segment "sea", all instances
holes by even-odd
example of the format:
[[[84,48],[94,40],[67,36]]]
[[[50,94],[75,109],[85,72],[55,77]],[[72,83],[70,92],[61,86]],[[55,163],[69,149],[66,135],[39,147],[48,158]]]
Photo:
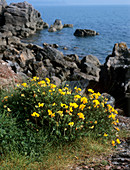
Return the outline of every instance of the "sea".
[[[58,50],[62,51],[64,55],[71,54],[77,54],[82,60],[82,57],[91,54],[97,57],[102,64],[104,63],[107,56],[112,53],[113,48],[115,43],[126,42],[129,49],[130,47],[130,5],[110,5],[82,6],[45,6],[43,4],[32,6],[39,11],[44,22],[46,22],[50,25],[53,24],[56,19],[60,19],[62,22],[62,24],[73,24],[73,28],[64,28],[60,31],[54,32],[50,32],[46,29],[41,30],[32,35],[27,38],[22,40],[23,42],[37,44],[35,45],[43,46],[43,43],[58,44],[59,46]],[[76,37],[73,35],[76,29],[90,29],[94,30],[100,34],[100,35],[88,37]],[[64,47],[67,47],[67,50],[64,50]]]

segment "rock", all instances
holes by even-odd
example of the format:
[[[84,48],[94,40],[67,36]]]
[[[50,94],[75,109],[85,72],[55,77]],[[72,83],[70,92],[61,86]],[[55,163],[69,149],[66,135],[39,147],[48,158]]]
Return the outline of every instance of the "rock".
[[[57,44],[53,44],[43,43],[43,46],[49,46],[54,48],[58,48],[60,46]]]
[[[86,89],[89,83],[89,80],[85,79],[84,80],[70,81],[65,81],[61,84],[64,86],[69,85],[69,87],[73,92],[75,87],[80,88],[81,88],[81,92],[80,93],[81,95],[85,94]]]
[[[54,27],[55,28],[57,29],[55,30],[61,30],[63,27],[61,20],[57,19],[56,19],[53,25]]]
[[[52,83],[53,83],[57,86],[58,86],[62,83],[61,82],[60,78],[56,77],[57,76],[52,76],[51,79]]]
[[[4,14],[3,16],[5,8],[7,5],[6,0],[0,0],[0,26],[4,25]]]
[[[107,57],[104,65],[101,69],[100,78],[100,83],[102,84],[103,88],[103,90],[110,93],[116,100],[116,107],[123,108],[124,112],[128,115],[130,116],[130,76],[130,50],[127,46],[126,43],[116,43],[114,46],[112,53],[112,54]]]
[[[79,37],[92,36],[98,35],[100,34],[95,31],[86,29],[76,29],[75,33],[74,34],[74,35]]]
[[[106,106],[107,104],[108,106],[108,104],[112,106],[113,107],[115,107],[115,101],[114,96],[113,98],[110,94],[106,93],[102,93],[101,96],[105,97],[107,100]]]
[[[73,24],[65,24],[64,23],[63,28],[72,28],[73,26]]]
[[[81,71],[85,73],[87,73],[87,75],[89,75],[93,76],[96,81],[99,81],[99,77],[100,67],[100,63],[98,59],[94,56],[92,55],[87,55],[89,56],[85,56],[81,61]]]
[[[68,48],[67,47],[63,47],[63,50],[68,50]]]
[[[55,27],[54,27],[52,24],[48,30],[48,32],[56,32],[57,31]]]
[[[53,25],[52,24],[48,30],[50,32],[55,32],[62,29],[63,27],[61,20],[57,19],[56,19]]]
[[[14,72],[11,68],[12,67],[9,67],[7,63],[1,60],[0,61],[0,89],[1,89],[10,85],[14,86],[16,82],[17,83],[21,82],[21,80],[19,76],[15,73]]]
[[[32,7],[32,5],[26,2],[23,2],[19,3],[12,3],[8,6],[6,6],[4,13],[4,17],[5,23],[1,29],[0,30],[3,32],[9,32],[9,30],[12,34],[21,38],[22,37],[26,37],[30,35],[31,34],[35,33],[35,31],[40,29],[47,28],[48,26],[48,24],[44,22],[43,21],[39,12]]]

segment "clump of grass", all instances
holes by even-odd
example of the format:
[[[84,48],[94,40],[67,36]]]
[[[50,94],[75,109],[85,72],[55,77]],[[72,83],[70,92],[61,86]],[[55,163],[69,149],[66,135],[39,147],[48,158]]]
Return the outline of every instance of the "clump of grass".
[[[64,145],[64,144],[73,142],[79,138],[88,137],[92,137],[96,139],[100,138],[103,143],[107,143],[108,139],[112,141],[112,145],[115,146],[121,142],[116,136],[119,129],[117,126],[118,122],[116,118],[117,111],[111,106],[107,104],[107,100],[99,93],[95,93],[92,89],[88,89],[89,94],[86,98],[80,94],[81,89],[76,87],[74,88],[74,92],[71,91],[68,86],[60,88],[55,85],[51,83],[49,79],[41,80],[40,81],[38,77],[34,77],[31,81],[17,85],[13,92],[5,96],[1,99],[0,106],[0,125],[3,124],[0,128],[1,128],[0,142],[0,150],[1,154],[6,154],[11,151],[16,150],[23,155],[35,157],[38,159],[41,155],[45,155],[49,152],[44,148],[50,148],[46,145],[52,146],[56,146],[60,144]]]

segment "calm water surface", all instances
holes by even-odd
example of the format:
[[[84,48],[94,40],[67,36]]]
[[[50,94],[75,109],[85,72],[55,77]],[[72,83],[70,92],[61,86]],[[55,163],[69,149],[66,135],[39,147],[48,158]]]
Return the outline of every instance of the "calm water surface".
[[[101,63],[104,63],[106,56],[110,54],[115,43],[122,42],[126,42],[128,47],[130,48],[130,6],[52,6],[44,6],[33,6],[42,14],[42,19],[50,25],[54,23],[55,19],[61,19],[63,24],[72,24],[75,26],[72,28],[65,28],[60,31],[51,33],[45,29],[37,32],[35,35],[31,36],[23,41],[27,42],[34,43],[41,46],[44,42],[49,43],[55,43],[59,45],[59,50],[66,54],[73,54],[73,53],[77,54],[81,57],[90,54],[97,56]],[[96,31],[100,33],[100,35],[92,37],[84,37],[86,38],[79,37],[75,37],[73,34],[77,28],[84,29],[91,29]],[[69,50],[63,50],[63,47],[67,47]]]

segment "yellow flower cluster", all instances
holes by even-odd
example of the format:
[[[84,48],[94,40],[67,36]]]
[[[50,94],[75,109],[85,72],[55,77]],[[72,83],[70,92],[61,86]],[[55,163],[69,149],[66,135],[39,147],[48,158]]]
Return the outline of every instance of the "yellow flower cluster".
[[[112,146],[115,146],[117,144],[115,143],[120,144],[121,143],[119,139],[117,137],[116,142],[113,140],[112,141]]]
[[[77,113],[77,114],[79,117],[80,118],[84,120],[85,119],[84,114],[80,112],[81,113]]]

